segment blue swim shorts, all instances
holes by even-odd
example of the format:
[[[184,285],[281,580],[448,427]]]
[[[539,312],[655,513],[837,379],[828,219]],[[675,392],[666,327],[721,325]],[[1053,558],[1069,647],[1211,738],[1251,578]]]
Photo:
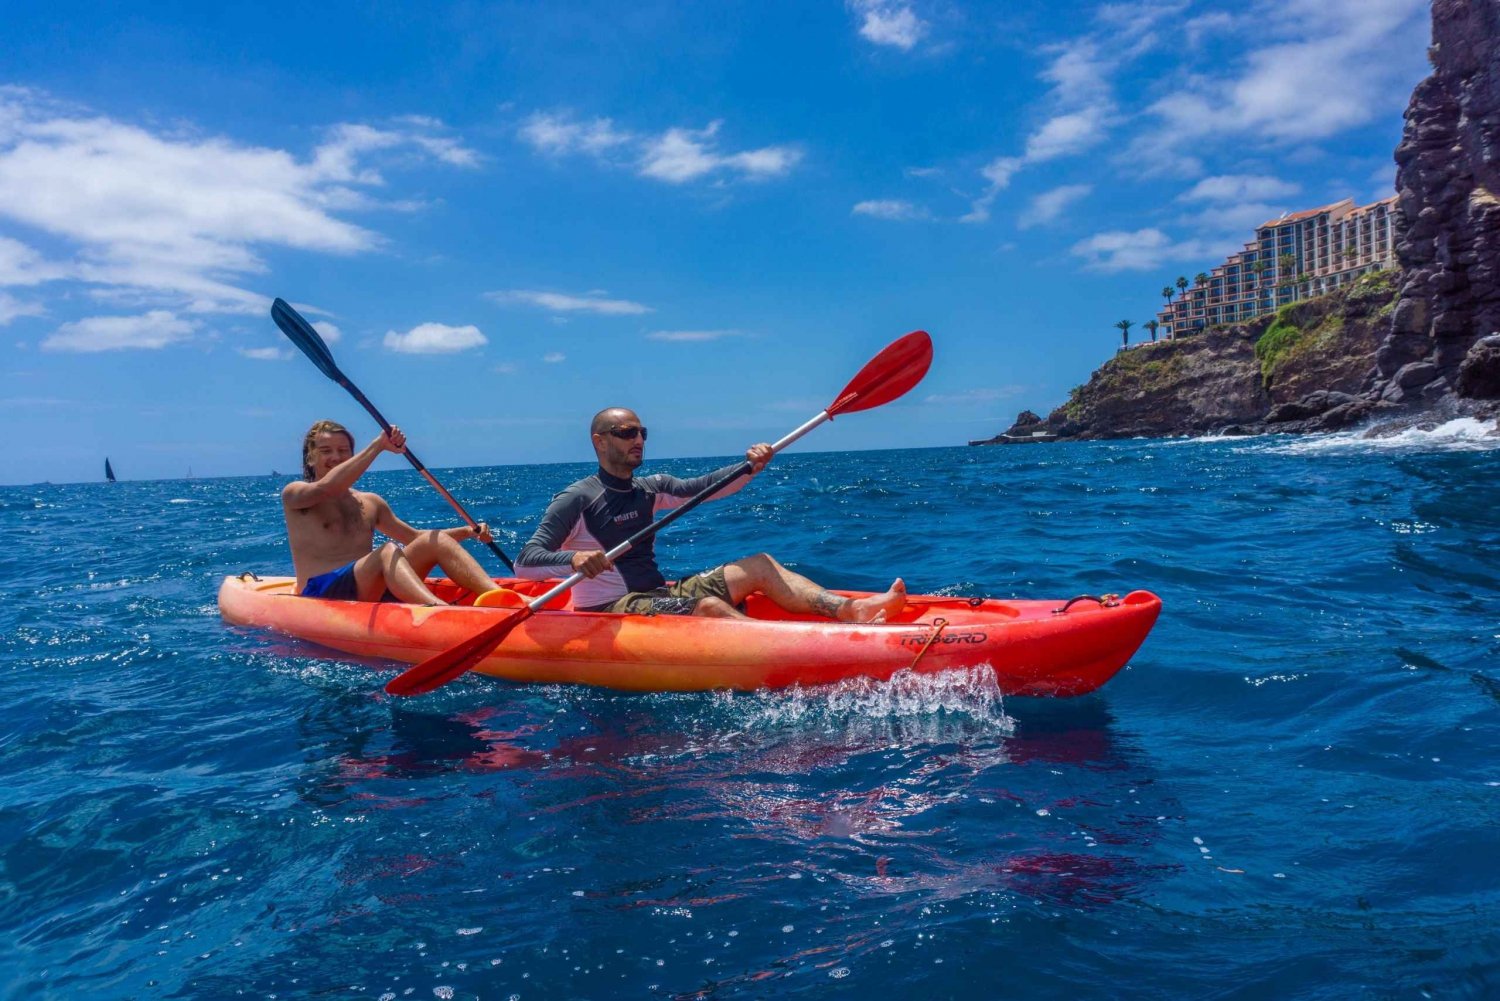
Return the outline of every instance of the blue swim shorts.
[[[310,578],[301,592],[301,596],[321,598],[332,600],[357,600],[358,587],[354,569],[356,560],[351,562],[342,567]]]

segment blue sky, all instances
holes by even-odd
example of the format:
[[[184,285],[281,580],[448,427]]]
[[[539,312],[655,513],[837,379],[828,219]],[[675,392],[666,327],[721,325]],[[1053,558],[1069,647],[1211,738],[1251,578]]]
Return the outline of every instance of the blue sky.
[[[97,480],[106,455],[125,479],[296,471],[301,434],[313,419],[335,417],[366,441],[374,423],[284,340],[268,318],[269,300],[281,295],[320,325],[339,364],[433,467],[588,460],[586,419],[603,405],[633,405],[651,428],[655,456],[727,455],[783,434],[814,414],[886,343],[914,328],[932,332],[936,355],[930,376],[905,400],[822,427],[796,448],[820,450],[950,445],[1003,430],[1023,407],[1046,413],[1116,349],[1118,319],[1149,320],[1163,285],[1214,266],[1266,217],[1351,197],[1363,203],[1393,194],[1393,151],[1410,89],[1427,73],[1428,6],[1418,0],[1265,0],[1092,3],[898,1],[524,4],[28,4],[8,7],[0,74],[0,415],[9,449],[0,483]]]

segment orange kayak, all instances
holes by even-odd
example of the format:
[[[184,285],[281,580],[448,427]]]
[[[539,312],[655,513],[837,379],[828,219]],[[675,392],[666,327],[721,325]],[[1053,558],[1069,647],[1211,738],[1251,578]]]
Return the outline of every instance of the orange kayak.
[[[1070,697],[1093,691],[1119,671],[1140,646],[1160,613],[1161,600],[1149,591],[1135,591],[1122,598],[1024,601],[913,595],[893,621],[876,624],[848,624],[788,614],[758,594],[744,604],[749,619],[627,615],[572,611],[563,599],[520,624],[474,670],[519,683],[573,683],[636,691],[747,690],[823,684],[856,677],[884,680],[904,670],[926,673],[989,666],[1004,694]],[[505,607],[430,607],[296,597],[294,578],[241,576],[224,578],[217,598],[223,619],[232,625],[267,629],[349,654],[413,664],[463,641],[513,610]],[[517,592],[516,602],[543,594],[557,582],[502,579],[496,585]],[[464,592],[440,578],[427,583],[440,598],[457,601]],[[836,591],[859,598],[864,592]]]

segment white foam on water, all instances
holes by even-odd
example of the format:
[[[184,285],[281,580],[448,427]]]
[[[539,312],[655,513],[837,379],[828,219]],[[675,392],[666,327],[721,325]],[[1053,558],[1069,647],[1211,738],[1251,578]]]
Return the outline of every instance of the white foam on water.
[[[737,695],[722,692],[720,697],[733,700],[735,710],[748,711],[764,723],[782,724],[812,718],[834,718],[883,720],[928,718],[944,714],[961,715],[1008,733],[1014,731],[1014,720],[1004,712],[1003,697],[991,666],[981,665],[968,669],[925,674],[903,669],[884,682],[868,678],[853,678],[826,685],[806,687],[799,686]]]
[[[1303,455],[1340,454],[1371,454],[1385,452],[1482,451],[1500,449],[1500,427],[1495,423],[1464,416],[1430,427],[1412,427],[1387,435],[1372,435],[1368,430],[1303,437],[1277,444],[1264,450],[1276,454]]]

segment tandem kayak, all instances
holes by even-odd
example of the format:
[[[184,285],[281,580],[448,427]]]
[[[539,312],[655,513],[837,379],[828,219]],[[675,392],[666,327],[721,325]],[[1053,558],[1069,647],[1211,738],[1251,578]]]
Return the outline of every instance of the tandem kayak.
[[[891,622],[852,624],[789,614],[758,594],[744,603],[748,619],[633,615],[572,611],[566,595],[520,624],[473,670],[518,683],[570,683],[638,691],[748,690],[824,684],[852,678],[884,680],[905,669],[922,673],[989,667],[1004,694],[1067,697],[1091,692],[1115,675],[1138,649],[1160,614],[1161,600],[1149,591],[1136,591],[1122,597],[1010,601],[990,599],[913,595]],[[453,646],[495,623],[515,608],[370,603],[297,597],[293,577],[226,576],[217,596],[223,620],[237,626],[266,629],[349,654],[414,664]],[[557,582],[498,579],[499,596],[514,605],[544,594]],[[445,601],[466,594],[445,579],[427,583]],[[834,591],[847,597],[862,597],[864,592]]]

